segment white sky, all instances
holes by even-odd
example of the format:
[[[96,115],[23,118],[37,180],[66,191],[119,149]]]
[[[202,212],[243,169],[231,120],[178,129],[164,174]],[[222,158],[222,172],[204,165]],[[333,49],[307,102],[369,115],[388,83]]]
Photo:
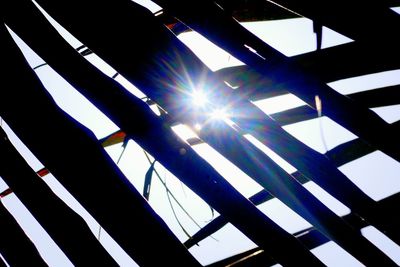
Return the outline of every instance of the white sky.
[[[378,151],[343,166],[339,169],[376,201],[400,191],[400,164]],[[59,105],[76,119],[93,131],[98,139],[118,129],[109,119],[76,91],[48,66],[44,66],[35,71]],[[252,31],[271,45],[286,55],[290,56],[315,50],[315,37],[310,20],[303,18],[268,22],[244,23],[245,27]],[[204,265],[246,250],[255,246],[250,240],[229,224],[211,237],[189,250]],[[73,266],[13,194],[2,200],[37,246],[49,265],[58,267]],[[357,137],[328,118],[320,118],[283,127],[300,140],[320,152],[325,152],[319,128],[321,122],[328,149]],[[203,157],[247,198],[262,188],[241,171],[206,144],[201,144],[193,147],[199,155]],[[156,169],[167,182],[169,188],[200,225],[204,225],[213,218],[209,206],[200,199],[160,165],[156,163]],[[183,33],[179,38],[187,45],[213,70],[242,63],[195,33]],[[342,93],[356,92],[389,85],[400,84],[400,69],[388,72],[368,75],[334,82],[328,85]],[[142,192],[144,177],[149,165],[141,148],[131,140],[118,165],[138,191]],[[290,233],[309,227],[309,224],[276,199],[258,207]],[[166,222],[182,242],[187,238],[173,217],[164,189],[154,174],[150,198],[150,203],[156,211]],[[315,254],[329,266],[357,266],[361,264],[331,241],[313,250]],[[53,190],[68,204],[87,221],[94,234],[98,235],[99,227],[95,220],[67,193],[51,174],[43,178]],[[257,101],[255,104],[268,114],[305,104],[292,94],[269,99]],[[364,234],[384,249],[400,265],[400,247],[378,233],[375,228],[369,227],[364,230]],[[307,183],[306,188],[315,194],[337,214],[344,215],[350,211],[346,207],[334,199],[313,183]],[[106,233],[101,231],[101,242],[122,266],[134,266],[133,262]],[[3,126],[9,134],[12,141],[34,170],[39,170],[42,166],[18,140],[3,121]],[[352,40],[324,27],[323,38],[323,48],[344,43]],[[391,107],[376,109],[377,113],[389,122],[400,120],[400,104]],[[277,161],[290,173],[295,170],[254,138],[248,135],[247,138]],[[174,203],[174,207],[181,222],[192,235],[199,229]],[[33,68],[44,62],[20,41],[16,40]],[[108,75],[111,76],[116,72],[93,54],[87,58]],[[195,134],[181,124],[173,129],[185,140]],[[105,149],[117,161],[122,150],[119,144]],[[130,91],[139,94],[138,90],[118,75],[119,81]],[[81,43],[64,32],[67,39],[75,48]],[[0,178],[0,191],[8,188]],[[155,4],[149,7],[153,12],[159,9]],[[143,3],[150,1],[136,1]]]

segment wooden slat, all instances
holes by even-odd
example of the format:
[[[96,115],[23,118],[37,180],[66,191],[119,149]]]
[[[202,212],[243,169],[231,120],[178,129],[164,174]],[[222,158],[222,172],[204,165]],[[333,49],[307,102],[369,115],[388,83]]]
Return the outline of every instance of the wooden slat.
[[[0,113],[16,134],[45,166],[58,178],[61,183],[102,226],[125,250],[138,264],[153,266],[159,265],[160,261],[174,263],[178,257],[186,266],[199,266],[197,262],[182,245],[165,224],[117,167],[98,142],[94,135],[59,109],[43,87],[40,81],[27,64],[13,42],[3,25],[1,29],[1,58],[7,67],[2,74],[3,96],[0,100]],[[18,1],[17,6],[20,15],[23,11],[22,6],[29,1]],[[41,127],[36,127],[38,117],[42,122]],[[159,257],[153,257],[156,250]],[[23,22],[20,18],[16,17],[16,21]]]
[[[320,50],[297,55],[290,58],[293,62],[318,76],[318,78],[326,83],[342,79],[397,69],[400,68],[399,60],[391,52],[385,51],[377,53],[375,49],[366,43],[358,42],[353,42]],[[279,84],[274,84],[268,75],[263,76],[248,66],[235,66],[221,69],[215,72],[232,85],[242,87],[237,89],[245,95],[248,91],[250,99],[253,91],[261,96],[270,92],[274,92],[278,95],[282,92],[287,92],[288,89],[284,82]],[[254,82],[254,86],[249,85]]]
[[[265,256],[263,251],[258,248],[255,248],[250,250],[230,257],[206,266],[209,267],[213,267],[232,266],[236,267],[265,266],[271,266],[277,263],[274,260],[270,259]],[[317,231],[311,228],[309,228],[298,232],[294,234],[298,239],[310,249],[315,248],[329,241],[329,239],[327,239]],[[397,208],[400,203],[400,194],[396,194],[380,201],[379,204],[382,208],[387,210],[390,212],[397,209]],[[353,226],[357,230],[369,225],[359,217],[353,214],[348,214],[343,217],[343,219]],[[256,252],[260,252],[255,255],[253,254]]]
[[[94,264],[110,266],[118,266],[112,258],[101,245],[92,233],[85,221],[65,204],[62,200],[58,198],[46,184],[29,166],[18,152],[14,148],[1,128],[0,129],[0,155],[2,159],[2,164],[0,167],[0,175],[3,179],[13,190],[17,196],[53,239],[71,261],[74,264],[80,266]]]
[[[377,1],[366,2],[359,0],[349,2],[344,0],[337,1],[317,2],[309,0],[302,1],[288,0],[276,0],[275,2],[283,6],[301,14],[347,36],[356,40],[362,40],[377,43],[384,42],[381,47],[391,47],[393,50],[396,46],[393,44],[397,42],[394,38],[395,32],[391,30],[399,27],[400,20],[399,16]],[[387,39],[392,39],[391,44],[386,43]]]
[[[324,103],[324,113],[331,118],[395,159],[400,160],[400,146],[396,145],[398,133],[376,114],[353,101],[341,95],[320,81],[318,77],[297,66],[295,62],[289,59],[251,34],[219,9],[208,2],[193,1],[189,4],[183,1],[170,2],[162,0],[156,2],[164,7],[168,7],[169,11],[188,25],[205,36],[240,60],[264,75],[268,76],[276,84],[286,84],[288,90],[303,100],[311,106],[315,105],[314,99],[317,94]],[[246,46],[252,47],[262,58],[248,50]],[[200,15],[207,13],[207,18]]]
[[[205,125],[199,133],[200,137],[225,157],[241,169],[241,170],[294,211],[313,225],[323,234],[340,245],[358,259],[369,261],[362,257],[368,251],[372,251],[369,253],[374,253],[374,249],[361,237],[359,232],[354,232],[352,228],[348,227],[342,220],[326,207],[303,187],[291,176],[269,158],[266,154],[254,147],[251,143],[241,136],[228,129],[230,128],[221,123]],[[365,202],[365,209],[369,208]]]
[[[221,213],[226,215],[237,227],[257,243],[262,246],[270,249],[277,259],[285,263],[294,265],[294,261],[285,258],[283,248],[292,247],[293,253],[297,256],[296,264],[302,261],[312,265],[320,265],[319,261],[307,250],[306,250],[291,236],[278,227],[237,192],[193,151],[185,143],[177,142],[177,137],[161,125],[158,119],[142,101],[134,97],[121,88],[117,89],[113,82],[91,72],[87,71],[83,74],[75,70],[76,66],[83,65],[83,61],[79,61],[72,53],[64,57],[64,61],[75,60],[72,68],[67,68],[60,64],[60,60],[55,58],[56,53],[52,52],[52,57],[48,54],[52,49],[44,49],[38,46],[41,53],[58,71],[66,75],[67,79],[84,86],[76,86],[95,103],[107,112],[110,117],[136,141],[152,154],[164,165]],[[41,1],[45,8],[65,25],[73,24],[72,32],[85,42],[94,51],[106,52],[100,48],[103,42],[92,41],[96,38],[105,38],[106,44],[110,42],[115,44],[113,40],[117,40],[119,31],[126,31],[124,22],[116,27],[108,27],[102,28],[102,23],[106,23],[100,14],[114,14],[115,18],[114,22],[136,19],[143,22],[143,18],[153,20],[153,16],[147,13],[144,9],[136,7],[133,3],[126,2],[127,6],[113,5],[114,13],[110,9],[108,5],[85,3],[75,3],[70,1],[60,2],[55,6],[53,2]],[[88,9],[102,18],[92,19],[97,23],[95,28],[83,22]],[[179,258],[180,265],[184,254],[178,257],[171,253],[169,246],[164,257],[156,257],[165,263],[167,258],[175,260]],[[271,248],[267,239],[274,235],[281,245],[274,244]],[[126,55],[122,55],[123,61],[116,66],[127,66],[131,71],[133,65],[124,63],[127,59]],[[111,49],[113,60],[121,59],[114,49]],[[74,11],[72,17],[62,16],[68,13],[72,7]],[[153,24],[150,20],[146,24],[146,33]],[[126,115],[131,113],[138,123],[132,123],[132,117]],[[157,31],[151,31],[151,36],[158,36]],[[198,169],[194,178],[192,169]],[[50,39],[49,34],[45,36],[48,44]],[[69,51],[64,46],[63,55]],[[249,224],[248,218],[253,218]],[[140,70],[145,66],[139,65]],[[79,5],[78,12],[75,5]],[[150,48],[146,44],[143,48]],[[89,92],[88,88],[95,88]],[[153,254],[153,261],[157,259]],[[177,160],[182,159],[184,164]],[[98,12],[93,12],[94,7]],[[111,32],[106,31],[113,28]],[[124,44],[130,46],[129,42]],[[147,231],[143,234],[149,235]],[[59,47],[59,45],[49,47]]]
[[[346,199],[346,204],[362,212],[369,221],[374,222],[378,221],[375,215],[376,210],[373,210],[374,202],[370,199],[344,177],[336,168],[330,167],[326,160],[322,157],[318,155],[318,161],[320,165],[325,161],[324,169],[329,171],[330,175],[325,176],[331,178],[335,176],[336,178],[329,181],[325,179],[321,178],[320,168],[312,168],[312,166],[303,162],[298,164],[308,166],[309,168],[305,168],[306,171],[311,169],[318,173],[318,175],[314,175],[314,179],[325,188],[330,191],[335,190],[336,195],[340,195],[340,199]],[[159,79],[163,80],[163,83],[153,83],[157,80],[142,76],[138,77],[138,73],[134,73],[131,64],[128,70],[123,71],[126,63],[117,61],[115,56],[112,57],[107,53],[108,49],[101,47],[100,43],[107,41],[103,39],[95,42],[93,40],[100,37],[93,35],[93,31],[92,27],[90,32],[86,32],[86,37],[82,33],[80,38],[87,38],[87,34],[91,34],[93,39],[87,41],[93,41],[93,44],[88,46],[95,51],[93,47],[97,47],[98,50],[105,54],[105,58],[109,58],[110,60],[114,60],[115,64],[119,66],[124,73],[123,75],[137,82],[140,88],[147,93],[160,94],[161,92],[157,92],[156,88],[163,84],[169,84],[169,82],[176,84],[173,81],[177,79],[176,72],[167,73],[162,69],[160,73],[155,69],[159,68],[159,60],[154,59],[156,65],[151,65],[151,71]],[[178,59],[184,62],[191,62],[188,66],[190,65],[192,72],[196,67],[202,71],[205,69],[200,65],[196,66],[196,64],[201,64],[193,60],[189,60],[189,54],[184,54]],[[161,91],[164,93],[169,93],[179,98],[179,96],[170,88],[163,86]],[[308,148],[306,155],[303,158],[317,157],[317,154]],[[139,64],[140,68],[140,72],[139,73],[144,71],[144,66],[148,66],[148,64],[152,64],[151,57],[150,57],[148,62],[143,62],[143,65]],[[173,47],[179,49],[179,51],[186,51],[180,43],[174,43]],[[125,61],[128,54],[129,48],[124,51],[123,61]],[[186,68],[178,64],[177,65],[176,71],[183,70]],[[84,30],[82,26],[77,29],[77,34],[81,34]],[[272,125],[269,125],[273,132],[279,130]],[[339,177],[345,178],[340,181],[342,186],[338,187],[338,181]],[[299,146],[302,143],[298,143],[295,150],[299,151],[301,150]],[[293,139],[287,132],[285,138]],[[280,138],[285,132],[280,130],[279,134]],[[155,54],[157,59],[160,57],[159,51]],[[368,211],[363,210],[364,205],[368,206]],[[155,26],[154,29],[148,31],[154,32],[153,36],[157,36],[155,33]],[[343,187],[346,190],[352,191],[352,193],[345,193]],[[281,143],[279,142],[276,144],[283,144],[288,145],[287,141]],[[169,55],[169,62],[172,62],[173,58]],[[148,51],[147,47],[143,47],[142,50]],[[146,84],[146,87],[141,87],[140,84]],[[150,95],[151,99],[155,99],[154,95]],[[168,102],[168,100],[164,98],[164,103]],[[118,35],[113,35],[116,40]],[[168,99],[174,99],[171,95]],[[315,160],[311,160],[308,162],[316,162]],[[286,153],[288,152],[293,153],[293,151],[288,151],[287,149]],[[121,24],[115,27],[121,27]],[[300,157],[292,157],[296,159]],[[261,121],[265,123],[265,120]],[[383,216],[382,214],[378,214]]]
[[[38,251],[35,246],[16,221],[8,211],[3,205],[0,201],[0,235],[1,239],[0,246],[0,253],[11,266],[19,267],[34,266],[48,266],[41,257]]]

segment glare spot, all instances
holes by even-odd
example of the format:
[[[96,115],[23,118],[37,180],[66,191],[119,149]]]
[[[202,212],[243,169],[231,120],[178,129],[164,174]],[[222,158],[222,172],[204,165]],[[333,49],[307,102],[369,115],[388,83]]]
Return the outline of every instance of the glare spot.
[[[204,92],[199,90],[194,90],[192,94],[192,98],[193,104],[200,107],[205,105],[207,102],[207,98]]]
[[[224,120],[224,121],[228,119],[229,117],[228,113],[223,109],[218,109],[214,110],[211,114],[211,118],[217,120]]]
[[[200,131],[202,127],[201,124],[197,123],[194,125],[195,130]]]

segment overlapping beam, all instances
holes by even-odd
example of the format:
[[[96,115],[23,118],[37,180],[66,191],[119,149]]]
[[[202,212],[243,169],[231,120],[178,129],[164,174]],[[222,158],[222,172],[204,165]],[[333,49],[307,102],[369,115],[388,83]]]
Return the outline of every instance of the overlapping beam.
[[[400,148],[394,148],[398,133],[378,116],[371,111],[361,106],[336,92],[320,81],[319,77],[300,68],[295,62],[289,59],[256,37],[246,30],[230,17],[220,8],[210,1],[198,1],[189,3],[182,1],[171,2],[162,0],[157,0],[156,2],[192,28],[205,36],[213,42],[262,74],[267,75],[276,84],[286,84],[288,90],[303,100],[311,106],[315,106],[314,98],[317,94],[325,104],[325,108],[323,112],[337,122],[394,158],[400,161]],[[209,14],[206,18],[200,15],[205,13]]]
[[[136,77],[137,79],[136,81],[140,83],[140,82],[144,82],[141,84],[144,86],[152,86],[152,83],[148,81],[141,80],[141,79]],[[161,82],[163,82],[167,81],[167,84],[163,84],[165,85],[169,88],[168,79],[164,79],[160,78],[162,76],[158,77],[156,76],[159,74],[156,74],[155,77],[156,79],[159,78]],[[144,59],[147,59],[147,55],[142,58],[139,58],[139,62],[140,61]],[[150,48],[150,54],[153,53],[155,51]],[[108,51],[105,51],[103,49],[103,53],[104,52],[106,56],[107,54]],[[123,64],[118,66],[122,66],[122,69],[124,69],[124,63],[121,63]],[[281,57],[279,56],[278,56],[274,59],[278,59]],[[167,65],[168,67],[168,63],[171,63],[167,61]],[[113,46],[109,46],[108,48],[109,48]],[[127,21],[123,21],[124,23]],[[134,77],[136,76],[132,76],[130,77]],[[63,14],[60,15],[63,16]],[[193,64],[196,65],[196,63]],[[148,72],[151,73],[151,72],[152,71]],[[106,50],[107,50],[107,48],[105,49]],[[149,51],[149,50],[145,50],[148,51]],[[144,62],[143,60],[142,63]],[[121,11],[120,9],[119,11]],[[163,63],[165,63],[164,61]],[[100,49],[101,51],[101,48]]]
[[[83,90],[85,95],[89,95],[91,99],[109,114],[116,123],[124,128],[129,135],[150,152],[162,163],[219,211],[227,216],[241,230],[257,243],[271,251],[278,260],[290,265],[292,260],[283,258],[284,252],[281,247],[293,247],[293,253],[297,255],[298,260],[314,265],[319,265],[318,261],[295,240],[275,225],[236,192],[214,171],[203,161],[185,144],[176,141],[176,137],[166,130],[157,120],[146,104],[135,98],[119,87],[115,92],[116,87],[112,82],[101,76],[96,76],[93,71],[83,74],[73,69],[63,67],[53,58],[50,63],[58,66],[57,70],[63,70],[69,80],[93,88],[96,80],[100,79],[102,83],[97,83],[96,90]],[[275,235],[277,242],[271,247],[267,240]],[[128,114],[133,114],[138,119],[134,124]],[[192,169],[196,169],[197,177],[188,177],[193,175]],[[117,17],[125,13],[118,8]],[[57,11],[62,12],[66,11],[57,5]],[[250,217],[255,219],[250,223],[246,220]],[[75,57],[76,62],[84,63]],[[89,74],[92,79],[87,79]],[[181,160],[185,163],[180,164]],[[248,215],[243,217],[244,213]]]
[[[11,214],[8,211],[0,201],[0,236],[1,240],[0,245],[0,253],[8,263],[12,266],[20,267],[31,266],[36,266],[40,267],[44,266],[48,266],[44,260],[41,257],[36,247],[18,224]],[[1,263],[3,261],[0,259]]]
[[[162,90],[167,90],[171,94],[170,98],[174,100],[174,96],[179,99],[179,95],[176,94],[176,92],[173,92],[171,87],[177,83],[185,82],[180,80],[176,73],[172,72],[167,76],[165,71],[159,72],[156,71],[156,67],[160,68],[160,63],[162,68],[164,63],[167,70],[171,67],[172,61],[176,55],[173,53],[177,53],[174,50],[169,50],[174,52],[165,55],[166,57],[163,56],[160,51],[154,51],[146,47],[142,47],[142,55],[145,54],[150,58],[157,57],[155,58],[162,59],[154,65],[148,65],[153,63],[151,60],[140,57],[134,57],[140,62],[137,64],[141,66],[141,72],[134,73],[131,64],[129,72],[125,67],[127,62],[118,61],[115,56],[115,54],[112,58],[108,52],[110,48],[101,47],[101,43],[107,42],[107,40],[101,39],[97,39],[97,41],[93,42],[94,38],[100,38],[92,34],[92,40],[87,39],[88,32],[86,32],[86,36],[81,34],[84,28],[80,26],[78,30],[77,28],[76,30],[79,36],[80,33],[80,38],[86,38],[86,40],[92,41],[92,42],[89,46],[92,50],[96,51],[100,54],[109,60],[115,63],[111,65],[117,66],[118,69],[122,70],[122,74],[127,77],[133,80],[135,84],[139,86],[140,89],[147,88],[147,90],[155,86],[153,81],[159,81],[163,82],[158,85],[159,86],[163,84],[165,88]],[[335,192],[342,194],[342,198],[352,198],[352,200],[348,203],[353,203],[352,207],[359,205],[357,210],[361,212],[370,220],[375,222],[379,221],[377,217],[373,218],[375,214],[371,212],[371,206],[373,210],[374,203],[370,201],[364,195],[364,200],[355,204],[358,200],[354,200],[355,193],[351,194],[344,194],[343,189],[344,188],[347,190],[351,190],[352,186],[348,184],[348,180],[346,178],[340,182],[347,184]],[[197,69],[205,69],[193,60],[191,60],[190,68],[188,68],[191,72],[195,69],[197,64]],[[142,73],[145,71],[154,75],[151,79],[145,75],[141,75],[141,77],[137,77],[138,73]],[[342,175],[336,168],[330,168],[330,173],[336,173],[336,177]],[[189,54],[182,54],[180,60],[188,62]],[[124,23],[120,24],[116,24],[116,27],[124,28],[126,21]],[[179,68],[180,65],[176,65],[179,67],[175,69],[179,74],[179,71],[186,71],[182,68]],[[144,40],[153,40],[154,37],[147,37],[147,39],[141,39]],[[307,156],[309,157],[316,154],[312,154],[309,150]],[[157,94],[162,93],[152,89],[153,93]],[[132,51],[125,50],[125,56]],[[158,36],[154,33],[154,29],[148,31],[152,32],[154,36]],[[176,48],[180,47],[178,43],[174,43]],[[114,34],[112,36],[117,40],[118,36]],[[358,196],[361,198],[362,194],[359,190]],[[297,151],[297,147],[299,151],[301,150],[298,146],[293,150]],[[324,165],[324,168],[328,169],[328,165]],[[265,119],[261,119],[260,122],[265,122]],[[70,20],[69,22],[72,28],[73,26]],[[335,181],[334,185],[337,186],[337,181]],[[167,64],[162,61],[166,59]],[[279,133],[283,134],[286,132],[282,131]],[[358,189],[353,186],[354,191]],[[93,32],[93,28],[91,28],[91,33]],[[92,47],[97,47],[96,49],[92,49]],[[287,136],[289,138],[293,138],[288,135]],[[371,205],[366,205],[367,202]],[[157,97],[152,96],[153,99]],[[317,179],[316,176],[312,178]],[[250,107],[247,105],[245,104],[246,107]],[[138,64],[142,62],[144,64]],[[151,68],[148,66],[154,66]],[[323,182],[320,179],[319,182]],[[155,62],[157,60],[154,58]],[[275,130],[279,129],[273,128]],[[279,144],[274,144],[277,146]],[[198,76],[201,77],[201,75]]]
[[[80,266],[93,264],[98,265],[117,266],[116,262],[112,259],[92,233],[84,220],[67,206],[62,200],[57,197],[45,183],[27,164],[11,144],[3,130],[0,127],[0,156],[2,159],[2,164],[0,167],[0,175],[7,184],[12,188],[14,192],[53,239],[60,247],[73,264]]]
[[[364,41],[376,44],[382,49],[395,49],[398,41],[395,37],[395,33],[394,29],[398,28],[400,24],[400,17],[386,6],[378,1],[367,2],[359,0],[349,2],[344,0],[336,1],[331,1],[322,3],[309,0],[300,1],[290,0],[274,0],[274,2],[333,29],[355,40]]]
[[[3,62],[7,67],[2,74],[3,90],[3,96],[0,100],[0,113],[13,130],[34,154],[55,176],[104,228],[125,250],[137,263],[146,266],[155,266],[162,262],[174,265],[177,258],[187,266],[199,266],[197,262],[182,245],[165,224],[122,173],[98,143],[94,135],[60,110],[42,86],[40,81],[29,67],[16,47],[5,27],[2,24],[0,49]],[[42,121],[41,128],[37,127],[36,122],[39,117]],[[153,257],[156,250],[159,257]]]
[[[207,265],[207,267],[213,267],[232,266],[236,267],[259,266],[270,266],[277,263],[265,256],[264,252],[258,248],[255,248],[248,251],[238,254],[217,262]],[[294,234],[297,238],[303,242],[310,250],[324,244],[330,240],[326,238],[313,228],[309,228],[298,232]],[[379,204],[382,209],[386,209],[389,213],[400,204],[400,193],[389,197],[380,201]],[[352,214],[348,214],[343,217],[343,219],[353,226],[356,229],[360,229],[364,227],[368,226],[368,224],[356,215]]]

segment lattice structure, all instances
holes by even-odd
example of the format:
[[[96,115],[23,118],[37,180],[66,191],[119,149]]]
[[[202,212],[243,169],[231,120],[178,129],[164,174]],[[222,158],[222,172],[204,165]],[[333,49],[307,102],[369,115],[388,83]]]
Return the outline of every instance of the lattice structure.
[[[28,0],[13,0],[1,4],[3,23],[0,30],[0,51],[4,69],[1,75],[0,115],[45,167],[35,173],[11,144],[5,132],[1,131],[0,150],[1,155],[0,176],[11,188],[1,194],[2,199],[14,191],[75,266],[116,266],[116,262],[96,239],[84,221],[56,196],[39,177],[52,173],[60,182],[102,226],[136,263],[142,266],[200,266],[199,262],[187,250],[231,222],[258,247],[208,266],[267,266],[279,263],[284,266],[320,266],[324,264],[309,250],[332,240],[366,266],[396,266],[395,262],[362,235],[360,229],[371,224],[396,243],[400,244],[398,193],[377,202],[360,189],[337,168],[378,150],[400,163],[399,122],[389,124],[370,109],[400,104],[400,90],[397,85],[344,95],[333,90],[327,83],[351,77],[397,69],[399,64],[397,30],[400,25],[400,16],[389,8],[398,5],[398,1],[331,1],[327,2],[280,0],[195,0],[191,1],[153,0],[164,9],[155,14],[129,0],[104,1],[84,0],[36,0],[37,4],[85,45],[72,48],[52,26],[34,3]],[[155,160],[146,174],[144,198],[102,148],[117,143],[123,143],[125,148],[131,138],[220,214],[182,244],[148,202]],[[121,129],[99,141],[88,129],[74,120],[57,106],[18,49],[5,25],[20,37],[50,66],[113,121]],[[238,22],[295,18],[303,16],[311,19],[316,37],[316,51],[288,57],[254,35]],[[327,116],[356,135],[356,139],[339,145],[321,154],[295,138],[282,126]],[[0,253],[10,266],[41,266],[46,264],[6,210],[0,206],[0,230],[2,238],[15,239],[20,246],[14,247],[8,242],[0,242]],[[262,186],[263,190],[247,199],[231,185],[204,159],[195,152],[192,146],[205,142]],[[244,65],[212,71],[176,37],[189,30],[197,32],[244,63]],[[256,207],[276,197],[313,226],[296,233],[288,233]],[[306,105],[267,115],[252,102],[290,93],[304,101]],[[349,208],[351,213],[343,217],[338,216],[301,185],[309,181],[313,181]],[[353,42],[322,50],[323,25],[351,38]],[[297,172],[289,173],[246,138],[245,134],[250,134],[293,166]],[[118,72],[111,77],[106,76],[84,58],[94,52]],[[197,86],[207,84],[208,102],[200,106],[186,104]],[[146,94],[145,101],[136,97],[114,80],[120,74]],[[191,128],[198,136],[185,141],[180,139],[170,127],[181,123]],[[208,112],[228,108],[230,119],[210,120]],[[158,106],[159,116],[153,112],[149,106]]]

